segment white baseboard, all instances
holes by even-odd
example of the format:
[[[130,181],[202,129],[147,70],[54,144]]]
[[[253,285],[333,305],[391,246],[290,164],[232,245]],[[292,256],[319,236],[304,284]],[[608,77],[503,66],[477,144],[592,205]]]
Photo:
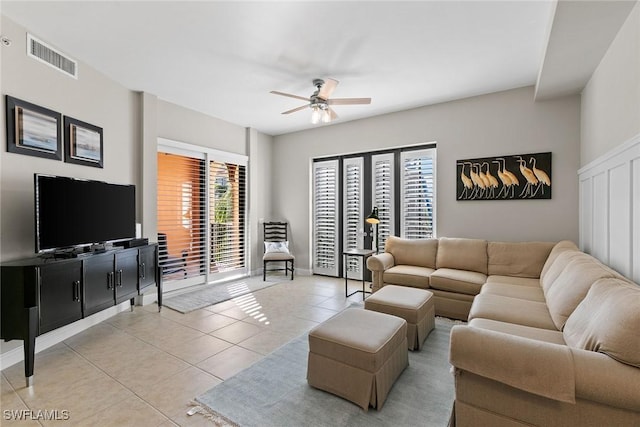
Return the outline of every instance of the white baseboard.
[[[130,309],[130,303],[128,300],[118,305],[94,314],[90,316],[37,337],[36,336],[35,351],[36,354],[54,345],[59,343],[72,336],[102,322],[107,319],[114,316],[119,313]],[[20,346],[10,350],[5,353],[0,354],[0,369],[4,369],[24,360],[24,348],[22,344]]]

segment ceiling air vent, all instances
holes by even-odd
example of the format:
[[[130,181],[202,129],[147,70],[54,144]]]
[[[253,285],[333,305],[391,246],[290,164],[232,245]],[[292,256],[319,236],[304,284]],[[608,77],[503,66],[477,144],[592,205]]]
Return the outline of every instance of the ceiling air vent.
[[[57,50],[31,35],[32,34],[27,34],[27,54],[28,56],[46,64],[64,73],[67,75],[77,79],[77,62]]]

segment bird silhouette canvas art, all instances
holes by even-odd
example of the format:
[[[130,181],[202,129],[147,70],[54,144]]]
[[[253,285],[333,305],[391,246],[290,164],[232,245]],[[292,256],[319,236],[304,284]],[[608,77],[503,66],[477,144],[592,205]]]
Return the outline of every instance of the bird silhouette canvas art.
[[[551,152],[526,154],[459,160],[456,163],[457,171],[456,200],[511,200],[534,199],[551,199],[552,195]]]

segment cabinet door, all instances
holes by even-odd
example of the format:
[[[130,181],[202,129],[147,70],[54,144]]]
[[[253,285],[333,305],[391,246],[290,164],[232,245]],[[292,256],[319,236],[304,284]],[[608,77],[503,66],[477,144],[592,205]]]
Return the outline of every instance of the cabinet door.
[[[103,255],[95,255],[84,260],[84,291],[85,317],[114,305],[115,291],[114,254],[105,254]]]
[[[157,246],[153,245],[139,249],[139,289],[141,290],[149,286],[156,284],[157,260],[157,256],[156,252]]]
[[[81,289],[82,270],[80,261],[76,262],[61,263],[39,266],[39,285],[39,335],[75,321],[82,318]]]
[[[138,251],[134,249],[116,253],[115,258],[116,262],[115,273],[115,281],[116,303],[120,303],[137,295],[138,277]]]

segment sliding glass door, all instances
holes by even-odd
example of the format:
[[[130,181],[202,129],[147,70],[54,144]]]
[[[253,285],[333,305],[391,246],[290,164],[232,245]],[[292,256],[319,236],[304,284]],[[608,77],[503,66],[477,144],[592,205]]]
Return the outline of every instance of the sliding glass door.
[[[247,274],[246,249],[246,166],[243,156],[235,156],[171,141],[163,140],[164,144],[159,144],[158,159],[157,224],[160,247],[160,262],[162,266],[166,291],[196,284],[205,283],[231,276]]]

